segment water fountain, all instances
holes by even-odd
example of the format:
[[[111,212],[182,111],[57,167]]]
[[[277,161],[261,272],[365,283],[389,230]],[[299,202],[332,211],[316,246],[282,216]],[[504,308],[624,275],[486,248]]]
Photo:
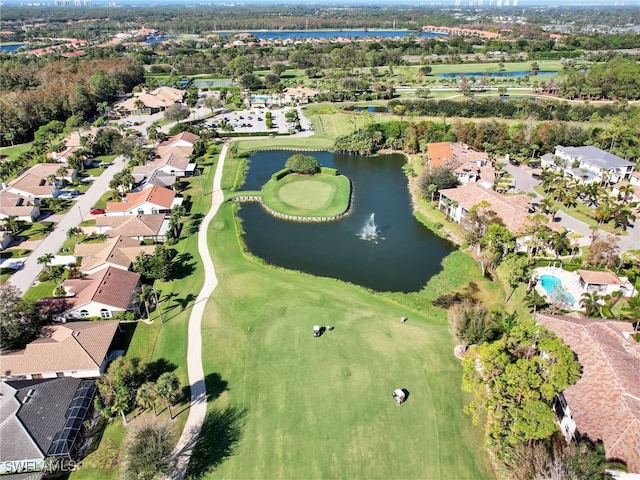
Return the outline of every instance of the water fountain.
[[[379,232],[376,224],[375,223],[375,215],[373,212],[359,233],[359,237],[364,240],[377,240]]]

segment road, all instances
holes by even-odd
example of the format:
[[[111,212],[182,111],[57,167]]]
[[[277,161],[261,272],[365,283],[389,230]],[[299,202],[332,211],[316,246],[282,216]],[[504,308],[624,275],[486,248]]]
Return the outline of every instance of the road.
[[[516,191],[532,192],[536,194],[539,200],[540,196],[533,188],[541,182],[532,177],[527,169],[507,163],[506,168],[507,172],[513,176],[516,186]],[[573,217],[567,213],[559,210],[556,215],[560,223],[566,228],[575,231],[584,237],[577,242],[582,246],[586,246],[591,243],[592,231],[589,225]],[[640,249],[640,219],[638,219],[633,226],[627,229],[627,235],[616,236],[619,240],[619,246],[622,251],[626,251],[636,249]]]
[[[74,201],[74,205],[70,210],[58,223],[53,230],[34,250],[26,260],[22,269],[11,275],[8,282],[16,287],[24,294],[35,281],[44,267],[36,262],[38,258],[48,253],[56,254],[67,239],[66,232],[71,228],[78,226],[93,206],[109,188],[109,183],[115,174],[124,168],[125,162],[124,157],[117,157],[112,164],[104,170],[100,176],[95,179],[85,194],[81,195]]]

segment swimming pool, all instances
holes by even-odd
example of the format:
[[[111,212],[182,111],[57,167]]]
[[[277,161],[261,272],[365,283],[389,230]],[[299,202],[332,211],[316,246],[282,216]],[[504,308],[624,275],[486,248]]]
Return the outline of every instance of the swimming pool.
[[[543,289],[547,292],[547,296],[551,298],[556,298],[560,299],[564,303],[568,303],[572,305],[576,303],[575,297],[564,288],[560,279],[552,275],[540,275],[540,283]]]

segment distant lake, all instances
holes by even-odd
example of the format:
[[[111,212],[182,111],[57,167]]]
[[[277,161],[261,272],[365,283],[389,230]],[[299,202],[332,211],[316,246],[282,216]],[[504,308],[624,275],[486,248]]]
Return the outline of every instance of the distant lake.
[[[13,52],[20,48],[24,46],[24,43],[20,43],[16,44],[11,44],[7,45],[3,44],[0,45],[0,52]]]
[[[459,73],[447,73],[435,74],[435,76],[443,78],[459,78],[463,75],[468,78],[471,77],[476,77],[476,78],[485,76],[490,77],[514,77],[537,76],[554,76],[559,73],[556,71],[539,71],[536,75],[532,75],[530,71],[517,71],[513,72],[481,72]]]
[[[241,32],[251,34],[262,40],[272,40],[277,39],[281,40],[294,39],[325,38],[336,38],[340,37],[359,38],[402,38],[411,35],[428,38],[446,35],[429,32],[422,32],[407,30],[298,30],[294,31],[247,31]],[[221,34],[232,34],[232,32],[218,32]]]
[[[174,37],[166,36],[157,36],[155,37],[148,37],[145,41],[145,43],[149,44],[154,43],[158,43]]]

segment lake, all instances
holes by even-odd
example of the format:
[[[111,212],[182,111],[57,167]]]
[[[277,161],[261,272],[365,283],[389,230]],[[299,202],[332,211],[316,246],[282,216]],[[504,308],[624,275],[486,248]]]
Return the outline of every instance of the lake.
[[[0,44],[0,52],[13,52],[22,47],[26,44],[22,43],[19,43],[17,44]]]
[[[559,73],[556,71],[539,71],[536,75],[532,75],[530,71],[516,71],[514,72],[482,72],[460,73],[447,73],[435,74],[435,76],[443,78],[459,78],[463,75],[467,78],[473,77],[480,78],[484,76],[491,77],[523,77],[528,76],[532,77],[537,76],[554,76]]]
[[[294,31],[244,31],[241,33],[248,33],[253,35],[262,40],[276,40],[323,38],[363,38],[401,38],[409,35],[413,35],[417,37],[428,38],[437,37],[446,35],[429,32],[421,32],[406,30],[296,30]],[[240,32],[217,32],[221,34],[232,34]]]
[[[405,160],[404,156],[396,154],[367,157],[328,152],[265,151],[251,155],[247,179],[241,190],[259,190],[270,178],[271,174],[283,168],[287,158],[296,153],[302,153],[316,157],[322,165],[335,168],[351,180],[354,188],[354,202],[351,214],[337,222],[318,224],[288,222],[271,217],[258,203],[243,203],[239,213],[245,233],[244,239],[250,252],[272,264],[321,276],[332,277],[379,291],[397,291],[408,292],[420,290],[432,276],[441,271],[441,261],[456,248],[449,242],[437,236],[414,218],[406,178],[402,170]],[[373,213],[378,238],[366,240],[360,237]]]

